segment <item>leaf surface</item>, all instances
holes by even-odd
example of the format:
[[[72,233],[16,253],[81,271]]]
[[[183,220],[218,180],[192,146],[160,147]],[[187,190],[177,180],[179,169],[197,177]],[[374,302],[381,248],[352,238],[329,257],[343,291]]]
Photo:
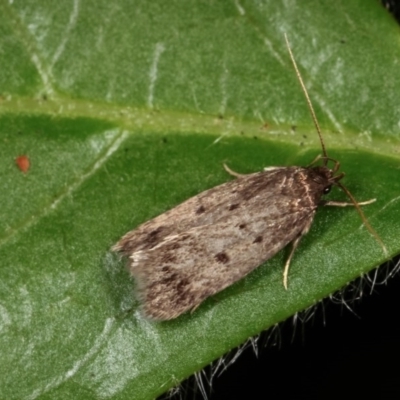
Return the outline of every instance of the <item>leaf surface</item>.
[[[400,88],[398,27],[375,1],[289,2],[136,1],[54,2],[44,1],[0,2],[0,173],[0,276],[0,397],[11,399],[148,399],[157,396],[248,338],[306,308],[388,259],[352,208],[321,208],[293,259],[287,292],[282,288],[282,270],[288,251],[283,251],[241,281],[207,301],[194,312],[170,322],[154,323],[143,319],[136,309],[132,282],[122,260],[108,249],[127,231],[204,190],[231,179],[222,168],[224,162],[237,172],[251,173],[270,165],[307,165],[322,151],[282,37],[286,31],[320,121],[329,155],[339,160],[346,175],[343,182],[358,200],[378,199],[363,211],[384,242],[391,258],[400,253],[399,204],[400,200],[398,110]],[[18,169],[14,159],[27,154],[31,165],[27,174]],[[345,200],[344,194],[334,189],[328,199]]]

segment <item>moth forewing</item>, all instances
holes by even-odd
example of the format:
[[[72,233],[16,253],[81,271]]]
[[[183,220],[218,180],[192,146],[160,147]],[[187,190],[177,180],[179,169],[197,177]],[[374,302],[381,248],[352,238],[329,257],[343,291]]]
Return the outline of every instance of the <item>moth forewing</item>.
[[[162,320],[172,319],[197,306],[208,297],[220,291],[245,276],[292,241],[298,242],[299,238],[308,231],[325,188],[331,185],[331,171],[325,167],[286,167],[247,175],[239,175],[236,179],[199,194],[165,213],[145,223],[127,234],[113,248],[131,256],[130,270],[135,279],[137,293],[145,315],[153,319]]]

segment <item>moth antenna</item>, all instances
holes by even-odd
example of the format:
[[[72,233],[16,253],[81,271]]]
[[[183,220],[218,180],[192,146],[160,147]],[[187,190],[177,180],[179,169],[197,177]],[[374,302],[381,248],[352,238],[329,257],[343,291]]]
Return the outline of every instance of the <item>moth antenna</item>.
[[[304,83],[293,54],[286,33],[284,33],[286,43],[289,54],[294,68],[299,82],[306,99],[314,124],[320,139],[322,149],[324,156],[324,165],[327,165],[328,160],[332,160],[328,156],[326,150],[323,140],[321,130],[311,101]],[[389,255],[388,254],[387,250],[382,240],[377,233],[372,227],[368,221],[359,205],[359,204],[347,188],[337,181],[335,184],[341,188],[351,200],[360,216],[364,224],[369,231],[375,238],[382,248],[385,255]]]
[[[324,157],[325,157],[324,165],[326,165],[328,156],[326,150],[323,140],[321,131],[314,109],[306,88],[299,70],[293,54],[286,33],[284,33],[286,43],[289,54],[297,76],[299,82],[306,99],[307,104],[313,120],[316,129],[319,136]]]
[[[350,199],[354,205],[360,216],[365,226],[374,237],[378,243],[379,243],[382,248],[385,255],[386,257],[388,254],[387,250],[382,240],[375,230],[372,227],[368,221],[359,205],[359,204],[347,188],[339,182],[336,182],[335,185],[339,186],[346,194]]]

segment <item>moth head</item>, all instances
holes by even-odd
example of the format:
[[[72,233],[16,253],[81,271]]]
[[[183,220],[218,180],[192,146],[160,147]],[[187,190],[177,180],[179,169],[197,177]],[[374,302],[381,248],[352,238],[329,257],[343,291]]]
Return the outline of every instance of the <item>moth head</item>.
[[[337,173],[340,167],[340,163],[333,159],[326,157],[318,157],[317,159],[323,159],[323,166],[317,166],[311,168],[316,173],[313,179],[317,184],[321,186],[322,194],[327,194],[331,191],[332,185],[338,185],[338,182],[344,177],[344,173]],[[332,161],[334,164],[332,168],[327,167],[328,161]]]

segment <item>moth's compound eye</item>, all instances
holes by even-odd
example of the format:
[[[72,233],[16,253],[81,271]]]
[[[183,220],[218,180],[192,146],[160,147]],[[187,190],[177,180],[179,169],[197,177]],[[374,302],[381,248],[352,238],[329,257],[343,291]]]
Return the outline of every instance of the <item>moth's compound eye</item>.
[[[324,194],[328,194],[331,190],[331,186],[328,186],[324,188],[323,192]]]

